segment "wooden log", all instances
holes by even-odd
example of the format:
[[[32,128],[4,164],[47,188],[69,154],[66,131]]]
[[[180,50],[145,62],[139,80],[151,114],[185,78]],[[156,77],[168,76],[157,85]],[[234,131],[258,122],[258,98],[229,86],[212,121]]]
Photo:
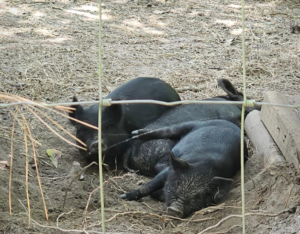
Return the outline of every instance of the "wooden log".
[[[295,110],[290,108],[281,107],[273,106],[267,106],[263,105],[261,112],[261,119],[265,125],[271,135],[284,156],[287,161],[294,164],[297,171],[300,170],[299,166],[300,156],[300,121],[296,114]],[[284,104],[289,104],[289,103],[286,97],[280,93],[275,91],[271,91],[264,94],[264,102]]]
[[[283,163],[284,159],[281,155],[280,151],[274,141],[265,127],[261,120],[261,112],[257,110],[255,110],[250,112],[247,116],[245,120],[245,130],[251,142],[258,152],[262,153],[262,154],[264,158],[264,165],[265,167],[269,167],[273,165],[279,165]]]

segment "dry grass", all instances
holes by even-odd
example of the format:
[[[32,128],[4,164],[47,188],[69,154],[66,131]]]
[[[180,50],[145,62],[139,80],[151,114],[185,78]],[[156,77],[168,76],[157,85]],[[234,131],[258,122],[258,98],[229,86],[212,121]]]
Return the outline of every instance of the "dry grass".
[[[240,91],[242,86],[241,45],[241,21],[239,1],[186,0],[161,0],[143,1],[116,0],[103,2],[103,90],[105,95],[127,80],[140,76],[158,77],[172,84],[180,93],[183,99],[200,99],[222,94],[216,83],[218,78],[228,78]],[[76,94],[80,100],[98,99],[98,21],[97,2],[80,0],[74,1],[64,0],[52,1],[16,0],[12,1],[6,0],[0,2],[0,92],[19,95],[36,101],[47,102],[68,102]],[[286,95],[298,95],[300,88],[300,44],[298,28],[300,24],[300,1],[248,1],[246,5],[247,94],[257,100],[262,100],[264,91],[277,90]],[[208,223],[191,226],[177,220],[166,222],[160,218],[163,208],[155,203],[131,207],[131,203],[127,203],[119,200],[117,192],[130,189],[136,184],[137,178],[125,180],[122,184],[107,183],[106,188],[107,205],[114,207],[111,213],[107,208],[108,230],[135,233],[141,231],[151,233],[174,230],[195,232],[212,224]],[[28,114],[24,114],[29,124],[38,134],[38,140],[47,145],[37,150],[42,154],[43,150],[55,141],[39,125],[39,121]],[[0,138],[7,143],[10,139],[12,123],[7,109],[0,109]],[[86,215],[89,228],[98,223],[96,216],[99,212],[95,207]],[[80,211],[68,217],[71,221],[65,225],[71,226],[83,216]],[[54,147],[62,147],[67,157],[73,157],[76,151],[63,145],[54,145]],[[16,129],[15,142],[24,144],[21,129]],[[67,121],[48,112],[49,117],[56,119],[68,128]],[[65,171],[57,171],[58,178],[67,178],[64,173],[68,170],[66,165]],[[288,197],[291,204],[296,200],[293,191]],[[71,206],[78,209],[78,200],[73,199]],[[154,212],[159,216],[153,217],[147,216],[144,212]],[[125,218],[113,216],[117,213],[127,213]],[[216,213],[214,218],[219,219],[226,217]],[[56,201],[51,200],[55,207],[60,207]],[[52,191],[46,188],[48,195]],[[77,189],[71,193],[78,194]]]
[[[107,93],[127,80],[139,76],[155,76],[172,83],[175,88],[190,87],[207,87],[197,92],[193,90],[182,93],[185,99],[198,99],[215,95],[221,92],[216,87],[216,79],[227,78],[241,88],[241,61],[240,8],[232,3],[209,1],[198,3],[194,1],[168,1],[165,5],[158,1],[152,1],[151,7],[147,7],[143,1],[137,1],[141,4],[124,4],[128,1],[118,1],[111,3],[103,1],[103,91]],[[79,0],[76,5],[65,0],[54,4],[30,1],[14,1],[10,4],[3,2],[6,11],[2,12],[0,22],[3,28],[1,52],[3,57],[0,72],[0,76],[3,80],[2,91],[19,94],[40,101],[70,101],[74,93],[85,99],[97,99],[98,40],[97,7],[96,2],[85,3]],[[251,2],[246,5],[247,70],[248,94],[260,100],[265,90],[278,90],[288,95],[295,95],[299,89],[299,34],[291,32],[290,25],[299,25],[299,16],[296,2]],[[17,13],[11,13],[9,9],[17,8]]]

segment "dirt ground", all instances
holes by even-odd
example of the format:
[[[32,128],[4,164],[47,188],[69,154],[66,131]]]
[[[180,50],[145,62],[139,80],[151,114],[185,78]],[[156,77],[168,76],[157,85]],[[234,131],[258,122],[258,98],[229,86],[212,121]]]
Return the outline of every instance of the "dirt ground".
[[[177,89],[183,99],[201,99],[223,93],[216,86],[218,78],[228,78],[240,91],[242,86],[240,1],[202,0],[153,1],[133,0],[104,0],[102,9],[103,15],[102,45],[103,73],[103,92],[107,94],[122,83],[139,76],[160,77]],[[69,102],[75,94],[81,100],[94,100],[98,98],[98,10],[96,1],[70,0],[35,1],[31,0],[0,0],[0,91],[23,96],[36,101],[51,102]],[[14,155],[12,191],[13,215],[8,214],[8,169],[0,169],[0,233],[10,234],[17,233],[101,233],[99,191],[94,192],[89,201],[89,196],[98,186],[97,165],[86,170],[83,180],[75,180],[70,188],[64,209],[63,204],[65,192],[77,172],[87,164],[79,155],[76,148],[62,141],[22,107],[23,112],[31,128],[34,138],[43,144],[37,148],[40,174],[49,215],[49,222],[46,222],[31,152],[29,147],[29,192],[33,226],[28,224],[25,177],[25,159],[26,151],[22,128],[17,123],[14,140]],[[265,91],[276,90],[288,96],[299,95],[300,65],[300,1],[251,1],[246,2],[246,26],[247,94],[256,100],[261,101]],[[241,214],[241,189],[238,175],[228,197],[222,205],[205,209],[185,219],[179,220],[165,216],[165,205],[147,197],[141,200],[128,202],[119,198],[120,194],[136,188],[150,179],[144,176],[116,171],[111,171],[104,174],[106,233],[201,233],[204,229],[216,224],[225,217]],[[300,180],[292,164],[264,169],[263,158],[249,143],[252,155],[246,165],[246,233],[300,233]],[[0,108],[0,160],[10,160],[11,131],[13,119],[8,108]],[[232,216],[213,229],[204,233],[241,233],[241,218]],[[46,150],[51,148],[61,151],[62,155],[57,169],[52,165],[46,154]],[[48,111],[44,112],[73,133],[73,128],[67,119]],[[54,126],[55,130],[65,136],[64,132]]]

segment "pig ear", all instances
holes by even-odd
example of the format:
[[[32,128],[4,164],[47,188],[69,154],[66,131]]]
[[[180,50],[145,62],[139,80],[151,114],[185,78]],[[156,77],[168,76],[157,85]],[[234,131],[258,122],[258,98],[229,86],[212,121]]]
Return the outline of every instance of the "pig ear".
[[[215,177],[211,180],[210,185],[210,187],[213,198],[216,204],[217,203],[221,202],[226,196],[228,194],[233,181],[232,179],[220,177]]]
[[[102,112],[103,123],[108,124],[118,124],[120,122],[122,115],[122,105],[116,104],[118,105],[112,105],[104,108],[103,113]]]
[[[171,150],[170,155],[170,162],[174,170],[177,170],[182,169],[187,170],[190,166],[190,164],[186,161],[175,156]]]
[[[82,119],[84,115],[84,110],[82,106],[80,105],[72,105],[71,107],[76,109],[71,113],[69,113],[69,116],[76,119],[82,120]],[[70,119],[71,124],[73,125],[77,125],[78,123],[75,121]],[[73,97],[73,102],[78,102],[78,100],[76,96]]]
[[[232,84],[231,82],[225,79],[219,79],[218,81],[218,85],[226,92],[231,99],[236,100],[243,100],[243,96],[242,93],[238,92]]]

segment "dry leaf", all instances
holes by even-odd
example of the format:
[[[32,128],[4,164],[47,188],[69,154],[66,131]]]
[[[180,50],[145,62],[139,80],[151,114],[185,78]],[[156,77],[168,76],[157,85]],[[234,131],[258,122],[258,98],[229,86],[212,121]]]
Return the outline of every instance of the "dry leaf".
[[[62,153],[60,151],[53,149],[47,149],[46,151],[49,157],[49,158],[54,166],[57,168],[59,159],[61,158]]]

